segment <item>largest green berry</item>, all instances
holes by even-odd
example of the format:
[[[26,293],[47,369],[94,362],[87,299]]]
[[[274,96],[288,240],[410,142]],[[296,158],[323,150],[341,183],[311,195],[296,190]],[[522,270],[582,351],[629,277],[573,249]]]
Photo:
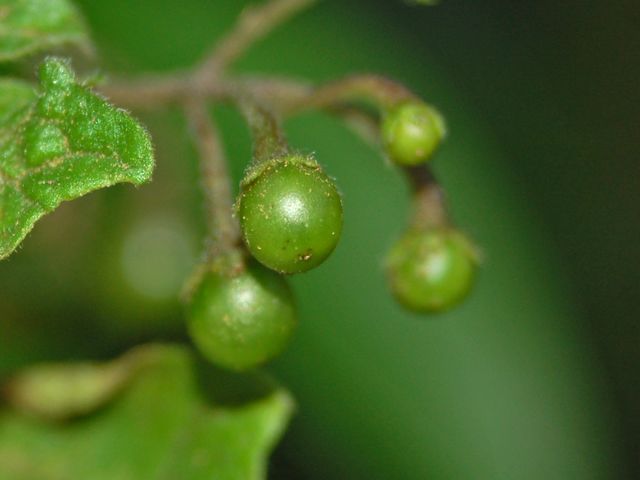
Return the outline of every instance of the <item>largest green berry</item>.
[[[244,271],[227,274],[210,271],[202,279],[191,299],[187,313],[188,330],[194,342],[204,356],[220,366],[236,370],[243,370],[257,366],[269,360],[282,351],[289,341],[296,324],[296,319],[291,291],[283,277],[255,262],[251,262]]]
[[[290,156],[282,159],[271,160],[253,169],[243,181],[237,208],[244,240],[251,254],[263,264],[276,271],[289,274],[307,271],[323,262],[336,247],[342,230],[343,214],[341,198],[333,182],[313,159],[297,156]]]
[[[472,287],[476,271],[476,255],[469,241],[458,232],[449,228],[435,227],[427,230],[410,230],[393,247],[387,259],[387,271],[389,283],[393,294],[400,303],[409,309],[420,312],[439,312],[452,308],[464,299]]]
[[[419,101],[408,101],[393,107],[384,117],[381,129],[383,143],[389,157],[397,164],[407,166],[414,166],[428,161],[440,144],[446,133],[446,129],[444,121],[440,114],[432,107]]]

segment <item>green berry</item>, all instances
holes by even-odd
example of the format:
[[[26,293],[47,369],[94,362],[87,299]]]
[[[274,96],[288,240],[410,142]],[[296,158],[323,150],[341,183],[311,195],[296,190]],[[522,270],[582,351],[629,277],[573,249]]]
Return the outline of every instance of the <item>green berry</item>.
[[[294,309],[292,293],[285,278],[266,268],[253,260],[243,271],[228,275],[212,271],[205,274],[191,299],[187,312],[188,330],[194,342],[203,355],[219,366],[236,370],[244,370],[260,365],[279,354],[289,341],[297,322]]]
[[[255,258],[268,267],[279,272],[288,274],[304,272],[322,263],[335,249],[341,234],[343,219],[341,198],[334,183],[313,159],[298,156],[268,161],[251,170],[243,182],[237,206],[242,232],[247,248]]]
[[[446,128],[443,118],[433,107],[418,101],[412,101],[398,104],[386,114],[381,127],[383,144],[391,160],[400,165],[413,166],[423,163],[429,160],[446,134]]]
[[[427,230],[411,230],[402,237],[391,250],[387,262],[387,271],[390,287],[397,300],[408,309],[420,312],[438,312],[447,310],[458,304],[467,296],[474,282],[477,264],[475,252],[467,239],[455,230],[444,228],[434,228]]]

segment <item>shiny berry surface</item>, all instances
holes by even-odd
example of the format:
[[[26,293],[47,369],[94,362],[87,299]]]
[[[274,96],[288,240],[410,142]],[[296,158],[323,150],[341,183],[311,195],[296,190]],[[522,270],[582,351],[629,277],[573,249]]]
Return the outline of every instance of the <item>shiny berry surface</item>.
[[[444,121],[440,114],[432,107],[419,101],[412,101],[403,103],[395,107],[385,115],[381,128],[382,141],[386,151],[391,160],[400,165],[413,166],[423,163],[429,160],[440,144],[446,133],[446,129]]]
[[[257,260],[273,270],[288,274],[304,272],[321,264],[334,250],[339,240],[342,229],[343,215],[341,198],[334,183],[314,161],[300,157],[293,157],[285,160],[272,161],[250,179],[244,181],[237,206],[237,210],[244,240],[248,249]]]
[[[390,287],[397,300],[408,309],[419,312],[439,312],[447,310],[457,305],[468,295],[474,282],[477,263],[475,254],[468,240],[456,231],[444,228],[436,228],[428,230],[416,230],[407,232],[393,247],[387,259],[387,273]]]
[[[291,291],[285,278],[257,263],[253,260],[244,271],[234,276],[223,275],[215,272],[208,272],[202,279],[189,304],[187,313],[188,329],[193,341],[204,356],[219,366],[235,370],[245,370],[263,364],[281,352],[288,343],[296,325],[296,318]]]

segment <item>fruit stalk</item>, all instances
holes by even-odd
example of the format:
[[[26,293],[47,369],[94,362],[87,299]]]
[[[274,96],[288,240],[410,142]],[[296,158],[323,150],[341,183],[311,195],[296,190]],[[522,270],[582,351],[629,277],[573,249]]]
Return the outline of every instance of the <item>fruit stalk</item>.
[[[275,116],[264,107],[246,95],[238,95],[235,100],[250,129],[253,142],[253,159],[252,166],[254,166],[274,158],[283,157],[289,154],[289,150],[284,135]]]
[[[214,258],[237,249],[240,242],[239,226],[233,215],[233,197],[225,153],[215,124],[203,103],[194,100],[185,103],[185,112],[196,143],[199,155],[203,188],[206,200],[209,233],[207,237],[206,259],[210,261]]]
[[[412,228],[421,229],[448,226],[449,220],[446,205],[445,193],[437,181],[432,171],[425,165],[413,167],[405,167],[404,170],[412,189],[413,205],[413,210],[410,224]]]

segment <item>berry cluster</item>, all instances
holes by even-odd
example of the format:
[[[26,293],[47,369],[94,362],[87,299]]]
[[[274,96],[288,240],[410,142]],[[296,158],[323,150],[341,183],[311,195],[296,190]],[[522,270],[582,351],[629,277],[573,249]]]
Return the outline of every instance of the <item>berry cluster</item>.
[[[442,195],[432,175],[420,177],[415,193],[415,209],[413,221],[408,230],[395,244],[388,255],[386,266],[389,286],[396,299],[405,307],[416,312],[431,313],[445,311],[459,304],[471,290],[476,272],[477,256],[471,243],[464,235],[451,226],[444,211]],[[447,133],[443,118],[434,108],[420,101],[401,102],[389,111],[382,124],[382,139],[388,155],[396,164],[411,168],[422,164],[430,159]]]
[[[263,107],[244,101],[240,106],[252,131],[254,142],[254,158],[243,178],[231,221],[236,223],[237,239],[208,258],[196,279],[188,304],[188,327],[194,342],[206,357],[224,367],[239,370],[255,367],[269,360],[284,349],[297,325],[292,293],[287,284],[286,275],[305,272],[323,263],[336,247],[341,234],[343,221],[342,198],[333,180],[327,176],[314,158],[290,151],[272,113]],[[380,111],[375,132],[388,158],[407,173],[414,185],[415,209],[410,227],[391,249],[386,262],[387,275],[390,289],[397,300],[408,309],[419,312],[438,312],[452,308],[465,298],[473,283],[477,262],[472,244],[448,223],[441,193],[426,165],[440,145],[446,131],[442,117],[434,108],[417,99],[403,88],[387,80],[374,82],[368,77],[361,80],[351,79],[310,92],[305,100],[308,107],[332,107],[365,91]],[[306,106],[299,101],[298,110]]]

